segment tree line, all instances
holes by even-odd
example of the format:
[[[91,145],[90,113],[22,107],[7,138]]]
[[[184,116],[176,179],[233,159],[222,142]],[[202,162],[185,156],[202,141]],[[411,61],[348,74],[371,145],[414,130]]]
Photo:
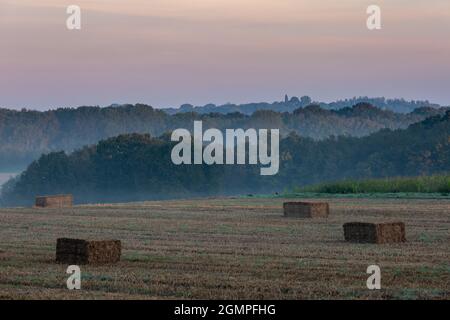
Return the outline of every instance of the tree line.
[[[292,98],[286,103],[294,105],[289,112],[282,110],[257,110],[249,115],[238,112],[224,114],[216,112],[204,114],[193,112],[187,112],[170,115],[165,111],[141,104],[133,105],[113,106],[104,108],[94,107],[64,108],[42,112],[25,110],[19,111],[0,109],[0,172],[21,170],[44,153],[59,151],[71,152],[85,145],[94,144],[101,140],[122,134],[141,133],[156,137],[179,128],[185,128],[191,130],[194,120],[202,120],[206,128],[232,129],[237,128],[278,128],[283,138],[292,132],[301,136],[316,139],[325,139],[331,136],[365,136],[385,128],[395,129],[402,128],[431,116],[445,113],[446,109],[438,109],[427,107],[419,108],[410,113],[404,114],[381,109],[366,103],[361,103],[336,110],[330,110],[315,104],[302,105],[310,101],[306,99],[298,101]]]
[[[243,165],[185,165],[177,166],[172,163],[170,156],[174,144],[167,133],[156,138],[146,134],[127,134],[103,140],[94,145],[86,146],[69,154],[63,151],[46,154],[30,164],[24,172],[4,186],[1,197],[2,206],[31,205],[35,196],[40,194],[73,193],[77,203],[129,201],[188,197],[280,192],[296,187],[345,179],[374,178],[442,174],[450,172],[450,110],[442,116],[435,116],[410,126],[406,129],[385,129],[364,137],[332,136],[320,141],[292,132],[280,141],[280,170],[276,176],[259,176],[259,166]]]

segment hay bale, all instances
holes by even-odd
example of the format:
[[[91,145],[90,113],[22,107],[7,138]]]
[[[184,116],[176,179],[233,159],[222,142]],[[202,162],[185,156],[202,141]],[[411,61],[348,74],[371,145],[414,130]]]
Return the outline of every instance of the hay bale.
[[[60,195],[40,196],[36,197],[35,204],[36,207],[55,208],[72,207],[73,203],[73,196],[69,194],[67,195]]]
[[[71,264],[98,264],[115,263],[120,260],[121,252],[121,240],[91,241],[76,239],[60,238],[57,239],[56,254],[56,260],[58,263]]]
[[[351,222],[343,224],[345,241],[360,243],[373,243],[377,244],[406,242],[405,224],[402,222],[376,223]]]
[[[283,204],[284,216],[288,217],[309,218],[324,217],[328,217],[329,213],[329,204],[321,202],[287,202]]]

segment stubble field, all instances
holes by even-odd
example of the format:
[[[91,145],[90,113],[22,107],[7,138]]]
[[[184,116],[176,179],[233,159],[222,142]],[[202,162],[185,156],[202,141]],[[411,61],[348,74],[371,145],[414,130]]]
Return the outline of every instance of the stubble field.
[[[67,209],[40,209],[28,208],[0,209],[0,299],[300,299],[450,299],[450,200],[348,199],[320,199],[330,202],[331,213],[329,219],[295,219],[282,217],[282,199],[255,199],[218,199],[179,201],[159,201],[127,204],[78,206]],[[81,266],[82,278],[82,290],[69,291],[66,287],[66,266],[54,263],[56,240],[59,236],[87,239],[118,239],[122,241],[122,260],[117,265]],[[342,223],[353,221],[405,221],[408,242],[402,244],[380,245],[345,243],[343,236]],[[367,267],[373,264],[380,265],[382,290],[373,291],[366,289]]]

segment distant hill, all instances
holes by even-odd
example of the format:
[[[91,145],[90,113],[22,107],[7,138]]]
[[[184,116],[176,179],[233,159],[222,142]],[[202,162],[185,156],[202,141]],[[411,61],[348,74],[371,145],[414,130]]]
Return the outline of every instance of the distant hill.
[[[395,129],[402,128],[431,116],[445,114],[445,108],[422,107],[406,114],[380,109],[365,102],[335,110],[331,110],[315,104],[308,104],[310,99],[305,98],[299,99],[286,99],[288,103],[281,103],[279,111],[266,110],[259,104],[249,105],[244,108],[248,114],[237,112],[224,114],[212,107],[213,113],[186,112],[171,114],[144,104],[113,106],[104,108],[94,107],[65,108],[43,112],[23,110],[19,111],[0,109],[0,172],[11,172],[22,169],[42,154],[57,151],[71,152],[85,145],[94,144],[101,140],[122,134],[137,133],[158,136],[178,128],[191,129],[194,120],[202,120],[206,128],[213,127],[221,129],[230,128],[279,128],[284,137],[293,132],[305,137],[316,139],[324,139],[330,136],[346,135],[359,137],[364,136],[385,128]],[[232,107],[229,111],[235,111]]]
[[[208,104],[204,106],[194,106],[190,104],[185,104],[177,108],[168,108],[163,110],[170,114],[194,112],[201,114],[214,113],[219,113],[224,114],[238,112],[243,114],[250,115],[259,110],[269,110],[279,112],[292,112],[299,108],[305,107],[311,104],[316,104],[325,109],[332,110],[336,110],[344,108],[348,108],[361,103],[366,104],[370,104],[380,109],[392,111],[398,113],[409,113],[419,108],[431,108],[438,109],[442,107],[438,104],[432,103],[428,101],[409,101],[402,99],[387,99],[383,97],[374,98],[364,97],[356,97],[351,99],[339,100],[331,103],[319,102],[314,102],[311,97],[307,96],[297,97],[289,97],[286,95],[284,100],[271,103],[266,102],[242,104],[235,104],[229,103],[222,105]]]
[[[280,142],[280,170],[277,176],[259,176],[259,166],[237,165],[208,166],[204,165],[191,165],[175,166],[169,157],[174,143],[170,142],[167,135],[157,138],[139,134],[123,135],[105,140],[72,153],[56,152],[41,156],[39,160],[35,161],[19,176],[5,185],[1,197],[2,205],[30,205],[36,194],[73,193],[77,202],[106,202],[185,197],[283,191],[283,189],[330,181],[349,179],[446,174],[450,173],[450,110],[445,115],[432,117],[403,129],[385,129],[365,137],[332,137],[319,141],[299,136],[293,132]],[[311,107],[318,112],[331,112],[315,107]]]

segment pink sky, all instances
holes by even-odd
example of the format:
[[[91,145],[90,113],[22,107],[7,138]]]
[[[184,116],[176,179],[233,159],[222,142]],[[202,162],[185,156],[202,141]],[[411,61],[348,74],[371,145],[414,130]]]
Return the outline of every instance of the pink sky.
[[[384,1],[346,0],[126,0],[39,0],[0,0],[0,107],[43,109],[84,105],[108,105],[112,103],[147,103],[157,107],[177,106],[183,103],[197,104],[280,100],[284,94],[295,95],[307,94],[318,100],[325,101],[362,95],[426,99],[446,105],[450,102],[450,0],[406,0]],[[366,29],[366,9],[369,4],[378,4],[382,7],[383,28],[380,32]],[[76,4],[82,8],[82,28],[79,32],[66,30],[66,6]]]

